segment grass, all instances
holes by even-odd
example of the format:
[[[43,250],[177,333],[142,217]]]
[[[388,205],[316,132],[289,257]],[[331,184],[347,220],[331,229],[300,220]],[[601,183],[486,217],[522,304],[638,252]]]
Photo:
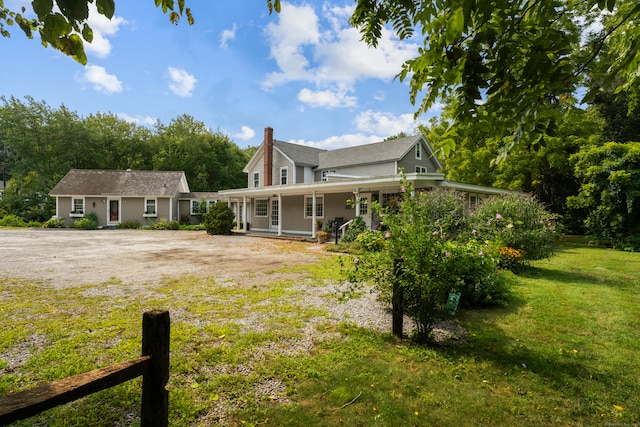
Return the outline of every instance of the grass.
[[[170,424],[176,426],[218,425],[241,426],[297,426],[302,425],[343,426],[444,426],[477,425],[542,426],[631,425],[640,422],[639,367],[635,362],[640,345],[640,254],[606,250],[566,241],[552,260],[537,262],[516,279],[513,302],[506,308],[459,311],[456,321],[468,331],[464,340],[441,347],[422,347],[370,330],[329,321],[323,309],[307,304],[306,287],[332,286],[339,277],[336,259],[326,255],[310,268],[288,267],[270,272],[268,285],[246,286],[189,277],[173,278],[142,288],[116,282],[56,290],[42,284],[0,279],[0,378],[0,395],[48,381],[136,357],[139,353],[141,312],[154,308],[168,308],[172,317],[172,343],[170,391]],[[50,411],[15,425],[94,426],[127,425],[139,415],[140,380],[133,381]],[[309,350],[293,350],[311,328],[324,337]],[[5,361],[25,352],[22,365],[11,366]],[[245,319],[258,320],[259,328],[247,328]],[[223,408],[229,409],[222,421],[217,418]],[[335,304],[335,298],[328,293],[324,298]]]

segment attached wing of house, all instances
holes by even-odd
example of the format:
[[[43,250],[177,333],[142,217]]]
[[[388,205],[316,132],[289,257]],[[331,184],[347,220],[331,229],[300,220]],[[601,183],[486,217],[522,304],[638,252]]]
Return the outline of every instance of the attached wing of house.
[[[346,222],[360,215],[370,227],[375,228],[379,220],[371,213],[371,202],[376,201],[383,203],[400,193],[400,170],[415,188],[445,187],[454,188],[467,192],[469,203],[474,204],[484,195],[504,193],[504,190],[447,181],[440,171],[442,167],[425,138],[419,135],[329,151],[276,140],[273,136],[273,129],[265,128],[263,143],[244,169],[248,176],[247,188],[220,191],[220,197],[227,199],[236,213],[237,229],[315,237],[316,231],[330,224]]]
[[[146,221],[154,221],[163,217],[171,221],[180,218],[179,201],[182,195],[190,193],[189,187],[184,172],[172,171],[92,170],[74,169],[66,174],[51,191],[50,196],[56,197],[56,216],[61,217],[70,222],[91,212],[97,214],[99,226],[111,226],[130,221],[137,221],[142,224]]]

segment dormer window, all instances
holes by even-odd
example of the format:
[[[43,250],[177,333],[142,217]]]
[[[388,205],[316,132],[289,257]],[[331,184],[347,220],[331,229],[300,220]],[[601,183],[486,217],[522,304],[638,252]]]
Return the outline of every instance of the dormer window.
[[[288,167],[281,167],[280,170],[280,184],[283,185],[287,185],[288,183]]]
[[[253,187],[255,188],[259,188],[260,186],[260,173],[258,172],[254,172],[253,177]]]
[[[422,158],[422,147],[420,143],[417,143],[415,146],[415,156],[417,160],[421,160]]]

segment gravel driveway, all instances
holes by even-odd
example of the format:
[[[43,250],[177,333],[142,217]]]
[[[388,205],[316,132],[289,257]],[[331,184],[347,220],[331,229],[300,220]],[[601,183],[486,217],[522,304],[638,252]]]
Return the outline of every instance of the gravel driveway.
[[[0,246],[2,250],[2,258],[0,262],[0,277],[32,279],[42,281],[56,287],[65,287],[90,283],[100,283],[115,279],[127,283],[157,282],[163,277],[173,277],[182,275],[228,277],[259,274],[288,265],[315,263],[320,246],[295,242],[240,236],[211,236],[202,231],[95,230],[49,229],[0,229]]]

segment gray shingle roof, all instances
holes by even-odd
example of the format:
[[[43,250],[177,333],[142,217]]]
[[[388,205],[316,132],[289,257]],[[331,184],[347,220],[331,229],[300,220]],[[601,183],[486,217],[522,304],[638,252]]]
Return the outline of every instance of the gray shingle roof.
[[[188,186],[184,177],[184,172],[172,171],[128,171],[73,169],[67,173],[51,191],[50,196],[75,195],[90,196],[97,195],[138,196],[173,196],[180,192],[189,192]]]
[[[316,148],[277,140],[274,140],[274,147],[276,147],[293,160],[296,165],[305,166],[317,166],[319,161],[318,156],[322,153],[327,151],[325,150]]]
[[[399,160],[421,139],[420,135],[412,136],[352,147],[323,152],[319,154],[319,160],[318,169],[324,169],[342,167],[360,164],[368,164]]]

